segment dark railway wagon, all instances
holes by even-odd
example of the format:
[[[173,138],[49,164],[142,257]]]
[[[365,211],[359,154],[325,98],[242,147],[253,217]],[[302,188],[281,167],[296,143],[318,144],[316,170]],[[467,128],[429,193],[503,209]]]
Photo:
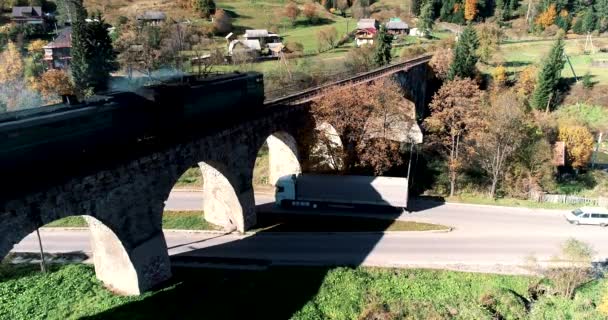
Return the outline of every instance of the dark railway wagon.
[[[175,138],[179,135],[191,135],[230,120],[237,115],[245,115],[263,106],[264,94],[262,74],[256,73],[234,73],[203,79],[186,77],[152,86],[144,87],[134,92],[117,92],[97,97],[91,101],[74,105],[60,104],[40,108],[0,114],[0,171],[5,177],[16,170],[25,169],[29,166],[60,163],[65,160],[76,160],[87,154],[95,153],[100,157],[108,156],[107,152],[120,152],[140,143]]]

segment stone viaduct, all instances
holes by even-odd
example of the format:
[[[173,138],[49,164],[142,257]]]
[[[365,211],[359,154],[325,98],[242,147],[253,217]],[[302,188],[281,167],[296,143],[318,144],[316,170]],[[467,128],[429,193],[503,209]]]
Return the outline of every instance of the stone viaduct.
[[[199,165],[202,171],[204,182],[204,209],[205,219],[228,229],[242,232],[256,224],[256,214],[252,183],[254,166],[259,149],[267,141],[270,158],[270,180],[275,181],[279,176],[301,172],[296,138],[302,134],[301,129],[308,116],[309,99],[295,99],[270,102],[248,121],[233,124],[209,134],[171,145],[127,161],[122,161],[88,174],[69,177],[64,181],[9,199],[0,198],[0,257],[6,256],[14,245],[36,229],[55,220],[72,215],[84,215],[89,223],[95,270],[98,278],[114,292],[130,295],[138,294],[155,286],[171,277],[170,261],[162,229],[162,216],[165,202],[178,179],[187,169]],[[406,89],[406,95],[419,106],[424,106],[429,98],[427,87],[427,59],[392,71]]]

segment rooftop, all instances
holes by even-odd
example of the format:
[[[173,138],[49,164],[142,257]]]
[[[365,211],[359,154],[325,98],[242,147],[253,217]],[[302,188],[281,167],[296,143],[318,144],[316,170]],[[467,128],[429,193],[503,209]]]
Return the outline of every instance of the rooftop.
[[[137,20],[164,20],[166,19],[166,15],[164,12],[160,11],[146,11],[141,15],[137,16]]]
[[[269,32],[265,29],[255,29],[251,30],[246,30],[245,33],[244,37],[247,38],[258,38],[267,37],[269,36]]]
[[[44,46],[44,49],[69,48],[71,48],[72,44],[72,38],[71,40],[72,35],[72,31],[71,27],[67,27],[69,28],[62,29],[57,36],[53,41]]]
[[[393,18],[388,22],[386,23],[386,27],[387,29],[400,30],[408,29],[409,28],[408,24],[402,21],[401,19],[397,18]]]
[[[357,23],[357,29],[369,29],[371,28],[376,29],[376,20],[374,19],[360,19]]]
[[[12,17],[15,18],[21,18],[42,17],[42,10],[40,6],[17,6],[12,8]]]

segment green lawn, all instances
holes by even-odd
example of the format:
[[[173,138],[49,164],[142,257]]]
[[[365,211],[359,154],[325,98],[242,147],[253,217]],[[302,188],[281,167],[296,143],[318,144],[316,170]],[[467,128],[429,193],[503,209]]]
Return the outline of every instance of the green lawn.
[[[163,216],[163,228],[168,229],[197,230],[216,230],[220,229],[219,227],[209,223],[203,219],[203,213],[200,211],[166,211]],[[72,216],[57,220],[44,226],[45,227],[88,227],[88,224],[82,216]]]
[[[197,168],[191,168],[186,171],[178,180],[174,188],[195,188],[200,189],[203,187],[203,183],[202,176],[200,168],[196,167]]]
[[[555,40],[540,41],[515,43],[506,43],[500,46],[503,55],[506,61],[506,67],[509,72],[521,71],[525,67],[530,65],[539,66],[554,43]],[[589,72],[593,77],[593,81],[605,84],[608,83],[608,68],[599,68],[591,66],[591,59],[599,59],[608,60],[608,53],[583,54],[585,39],[572,39],[565,41],[565,52],[570,58],[571,62],[578,77],[582,77],[585,73]],[[562,77],[573,77],[573,73],[567,63],[562,72]],[[606,40],[596,40],[596,46],[606,45]]]
[[[574,301],[552,296],[541,296],[532,306],[528,314],[523,303],[516,295],[529,299],[528,287],[539,280],[532,277],[453,272],[437,270],[357,268],[270,267],[261,271],[177,268],[173,268],[173,278],[160,289],[135,297],[118,297],[104,289],[95,277],[93,267],[85,265],[52,266],[51,274],[36,273],[37,266],[0,267],[0,318],[13,320],[62,319],[308,319],[459,319],[467,320],[502,319],[605,319],[596,310],[604,283],[593,281],[579,290]],[[496,313],[483,308],[491,303]]]
[[[462,194],[452,197],[446,197],[445,200],[449,202],[453,202],[473,204],[492,205],[514,207],[522,207],[538,209],[573,209],[581,206],[579,205],[574,205],[555,203],[542,203],[529,200],[525,200],[513,198],[506,198],[492,199],[487,196],[475,194]]]

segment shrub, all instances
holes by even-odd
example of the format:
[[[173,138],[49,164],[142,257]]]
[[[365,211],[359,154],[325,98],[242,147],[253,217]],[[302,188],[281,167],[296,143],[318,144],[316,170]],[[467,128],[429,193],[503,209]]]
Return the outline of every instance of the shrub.
[[[409,46],[404,48],[401,53],[401,57],[404,59],[411,59],[426,53],[426,49],[424,47],[417,45],[413,46]]]
[[[582,78],[582,84],[585,89],[592,89],[594,85],[594,83],[592,80],[592,78],[589,72],[587,72]]]
[[[527,312],[527,306],[528,300],[511,290],[505,289],[498,289],[492,292],[484,294],[480,299],[480,304],[497,319],[525,319]]]
[[[591,263],[594,253],[593,249],[586,243],[570,237],[562,246],[559,255],[553,258],[550,266],[542,267],[535,265],[534,268],[548,280],[554,293],[568,299],[574,298],[576,290],[591,279]]]

